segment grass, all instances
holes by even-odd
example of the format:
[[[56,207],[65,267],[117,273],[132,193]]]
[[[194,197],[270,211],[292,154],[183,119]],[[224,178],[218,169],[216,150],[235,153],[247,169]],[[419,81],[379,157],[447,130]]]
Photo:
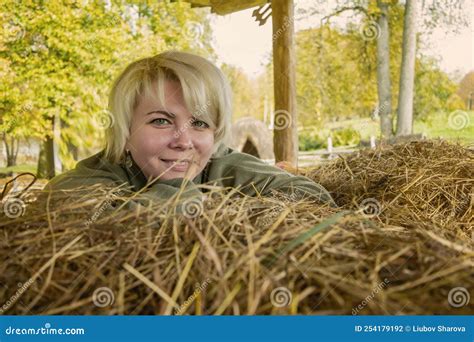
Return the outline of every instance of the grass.
[[[429,121],[425,123],[415,123],[415,128],[419,129],[422,127],[427,130],[427,135],[432,138],[438,137],[453,141],[457,141],[471,145],[474,144],[474,111],[464,112],[459,111],[448,114],[443,113],[432,115]]]
[[[427,120],[415,120],[412,133],[417,134],[422,133],[428,138],[442,138],[451,141],[459,142],[465,145],[474,145],[474,111],[457,111],[450,113],[433,113]],[[379,122],[367,118],[363,119],[356,119],[326,124],[323,129],[313,128],[320,132],[321,136],[328,136],[331,129],[352,128],[359,132],[362,140],[369,140],[371,136],[379,137],[380,131]],[[310,130],[310,127],[305,127],[305,130]]]
[[[7,173],[11,172],[18,173],[27,172],[36,173],[37,164],[21,164],[19,165],[18,165],[7,167],[1,167],[0,169],[0,173]]]

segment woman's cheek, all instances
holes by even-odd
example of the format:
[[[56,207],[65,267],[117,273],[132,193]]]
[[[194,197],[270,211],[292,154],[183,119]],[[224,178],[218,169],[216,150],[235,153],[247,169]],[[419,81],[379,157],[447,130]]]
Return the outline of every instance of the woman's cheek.
[[[213,132],[212,134],[208,134],[202,137],[199,141],[199,150],[201,151],[201,155],[202,163],[205,165],[210,158],[212,154],[214,147],[214,137]]]
[[[145,135],[142,139],[143,149],[144,149],[143,153],[147,153],[147,154],[155,156],[159,154],[165,149],[168,144],[168,142],[165,136],[157,134],[152,134],[154,135]]]

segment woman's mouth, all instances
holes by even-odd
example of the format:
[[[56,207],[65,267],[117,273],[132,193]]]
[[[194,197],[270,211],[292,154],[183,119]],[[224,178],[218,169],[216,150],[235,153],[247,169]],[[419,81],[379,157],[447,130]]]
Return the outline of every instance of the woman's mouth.
[[[181,160],[163,159],[159,159],[167,165],[167,169],[178,172],[184,172],[188,169],[190,161],[188,160]]]

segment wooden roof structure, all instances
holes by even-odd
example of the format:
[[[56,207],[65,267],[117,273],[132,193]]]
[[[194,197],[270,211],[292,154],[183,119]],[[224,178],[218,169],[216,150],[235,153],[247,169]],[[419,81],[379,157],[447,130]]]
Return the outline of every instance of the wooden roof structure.
[[[297,119],[296,104],[295,69],[294,26],[294,0],[182,0],[194,7],[210,7],[212,14],[224,15],[251,8],[259,7],[253,11],[253,15],[262,26],[270,15],[266,15],[271,7],[272,25],[273,34],[271,38],[273,43],[274,89],[274,138],[275,162],[286,161],[296,166],[298,153]]]
[[[191,7],[211,7],[211,12],[220,15],[225,15],[242,10],[258,6],[261,6],[269,2],[269,0],[184,0],[192,5]]]

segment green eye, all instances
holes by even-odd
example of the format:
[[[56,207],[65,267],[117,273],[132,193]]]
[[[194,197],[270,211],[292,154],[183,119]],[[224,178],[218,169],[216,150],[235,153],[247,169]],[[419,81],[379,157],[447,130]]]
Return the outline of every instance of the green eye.
[[[194,120],[193,122],[193,126],[200,128],[209,128],[209,126],[206,122],[199,120]]]
[[[149,122],[156,125],[163,125],[170,124],[172,123],[168,120],[164,118],[156,118]]]

